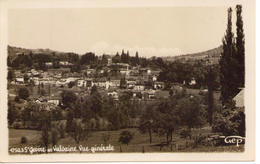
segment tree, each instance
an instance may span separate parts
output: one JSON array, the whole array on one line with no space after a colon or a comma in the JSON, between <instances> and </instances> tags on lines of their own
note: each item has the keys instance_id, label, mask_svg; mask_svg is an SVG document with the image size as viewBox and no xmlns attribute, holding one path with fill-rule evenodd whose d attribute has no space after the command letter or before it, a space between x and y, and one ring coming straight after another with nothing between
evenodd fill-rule
<instances>
[{"instance_id":1,"label":"tree","mask_svg":"<svg viewBox=\"0 0 260 164\"><path fill-rule=\"evenodd\" d=\"M122 113L119 110L117 106L118 105L115 105L111 107L109 111L108 110L107 118L110 124L110 129L113 130L118 130L121 126L120 117Z\"/></svg>"},{"instance_id":2,"label":"tree","mask_svg":"<svg viewBox=\"0 0 260 164\"><path fill-rule=\"evenodd\" d=\"M120 87L121 89L126 88L126 81L125 77L122 77L120 81Z\"/></svg>"},{"instance_id":3,"label":"tree","mask_svg":"<svg viewBox=\"0 0 260 164\"><path fill-rule=\"evenodd\" d=\"M8 67L12 67L12 63L9 55L7 58L7 65Z\"/></svg>"},{"instance_id":4,"label":"tree","mask_svg":"<svg viewBox=\"0 0 260 164\"><path fill-rule=\"evenodd\" d=\"M61 120L62 120L62 112L61 108L57 106L56 108L52 110L52 120L56 121Z\"/></svg>"},{"instance_id":5,"label":"tree","mask_svg":"<svg viewBox=\"0 0 260 164\"><path fill-rule=\"evenodd\" d=\"M168 144L172 139L172 133L179 127L180 123L180 117L178 113L179 112L177 109L177 100L175 99L170 99L164 98L162 99L158 99L156 103L157 104L154 104L156 111L156 116L153 121L155 125L155 126L158 130L156 131L161 135L167 134L166 135L166 139Z\"/></svg>"},{"instance_id":6,"label":"tree","mask_svg":"<svg viewBox=\"0 0 260 164\"><path fill-rule=\"evenodd\" d=\"M33 93L33 86L34 86L32 82L31 81L33 80L30 80L30 84L29 82L28 87L30 91L30 93Z\"/></svg>"},{"instance_id":7,"label":"tree","mask_svg":"<svg viewBox=\"0 0 260 164\"><path fill-rule=\"evenodd\" d=\"M30 78L28 74L26 72L24 75L24 82L27 83Z\"/></svg>"},{"instance_id":8,"label":"tree","mask_svg":"<svg viewBox=\"0 0 260 164\"><path fill-rule=\"evenodd\" d=\"M143 67L147 67L148 65L147 59L145 58L141 58L141 66Z\"/></svg>"},{"instance_id":9,"label":"tree","mask_svg":"<svg viewBox=\"0 0 260 164\"><path fill-rule=\"evenodd\" d=\"M223 51L221 54L220 63L219 61L220 67L220 74L221 94L222 104L224 105L228 100L229 99L233 98L238 92L237 73L237 67L236 52L234 40L234 35L232 31L232 10L230 7L228 10L228 22L227 27L226 34L222 40L223 46Z\"/></svg>"},{"instance_id":10,"label":"tree","mask_svg":"<svg viewBox=\"0 0 260 164\"><path fill-rule=\"evenodd\" d=\"M102 56L102 62L103 64L107 64L108 62L108 60L106 56L105 55L104 53Z\"/></svg>"},{"instance_id":11,"label":"tree","mask_svg":"<svg viewBox=\"0 0 260 164\"><path fill-rule=\"evenodd\" d=\"M165 89L166 90L170 90L172 86L171 82L167 81L165 84L164 90Z\"/></svg>"},{"instance_id":12,"label":"tree","mask_svg":"<svg viewBox=\"0 0 260 164\"><path fill-rule=\"evenodd\" d=\"M91 109L93 112L99 116L102 116L102 98L100 94L101 93L95 92L91 95Z\"/></svg>"},{"instance_id":13,"label":"tree","mask_svg":"<svg viewBox=\"0 0 260 164\"><path fill-rule=\"evenodd\" d=\"M44 89L41 89L41 96L45 96L46 92Z\"/></svg>"},{"instance_id":14,"label":"tree","mask_svg":"<svg viewBox=\"0 0 260 164\"><path fill-rule=\"evenodd\" d=\"M82 107L81 102L80 100L76 100L76 102L75 103L71 105L72 110L74 111L75 117L76 118L80 118L81 116Z\"/></svg>"},{"instance_id":15,"label":"tree","mask_svg":"<svg viewBox=\"0 0 260 164\"><path fill-rule=\"evenodd\" d=\"M57 145L59 139L58 135L59 133L57 129L55 128L53 129L51 129L51 140L52 146L53 146Z\"/></svg>"},{"instance_id":16,"label":"tree","mask_svg":"<svg viewBox=\"0 0 260 164\"><path fill-rule=\"evenodd\" d=\"M178 103L178 111L180 112L179 117L181 118L180 123L183 127L188 127L186 128L190 131L191 129L200 128L207 122L207 113L204 106L203 107L202 102L200 98L195 96L188 98L185 97L179 100Z\"/></svg>"},{"instance_id":17,"label":"tree","mask_svg":"<svg viewBox=\"0 0 260 164\"><path fill-rule=\"evenodd\" d=\"M139 66L139 60L138 51L137 50L135 57L137 66L138 64Z\"/></svg>"},{"instance_id":18,"label":"tree","mask_svg":"<svg viewBox=\"0 0 260 164\"><path fill-rule=\"evenodd\" d=\"M125 144L129 145L128 144L130 143L133 138L134 134L132 133L128 130L125 130L121 132L119 138L118 142Z\"/></svg>"},{"instance_id":19,"label":"tree","mask_svg":"<svg viewBox=\"0 0 260 164\"><path fill-rule=\"evenodd\" d=\"M103 76L106 77L108 76L108 70L104 70L104 72Z\"/></svg>"},{"instance_id":20,"label":"tree","mask_svg":"<svg viewBox=\"0 0 260 164\"><path fill-rule=\"evenodd\" d=\"M236 8L237 19L236 26L237 26L236 31L237 36L236 39L236 48L237 52L236 54L238 65L238 73L237 78L238 76L237 82L238 80L238 86L240 87L244 87L245 83L245 46L244 48L245 44L244 33L243 27L242 12L242 5L237 5Z\"/></svg>"},{"instance_id":21,"label":"tree","mask_svg":"<svg viewBox=\"0 0 260 164\"><path fill-rule=\"evenodd\" d=\"M220 113L215 113L213 121L213 125L212 128L213 132L221 132L223 135L228 136L237 135L245 137L245 109L240 107L241 108L236 107L235 102L231 100L230 101L226 103L226 108Z\"/></svg>"},{"instance_id":22,"label":"tree","mask_svg":"<svg viewBox=\"0 0 260 164\"><path fill-rule=\"evenodd\" d=\"M18 94L20 98L25 100L30 96L30 92L29 91L26 87L23 87L19 89Z\"/></svg>"},{"instance_id":23,"label":"tree","mask_svg":"<svg viewBox=\"0 0 260 164\"><path fill-rule=\"evenodd\" d=\"M75 82L74 81L70 81L68 85L70 89L71 88L74 86L75 86Z\"/></svg>"},{"instance_id":24,"label":"tree","mask_svg":"<svg viewBox=\"0 0 260 164\"><path fill-rule=\"evenodd\" d=\"M41 92L41 87L39 83L38 86L38 90L37 92L40 96Z\"/></svg>"},{"instance_id":25,"label":"tree","mask_svg":"<svg viewBox=\"0 0 260 164\"><path fill-rule=\"evenodd\" d=\"M95 113L91 110L91 99L89 95L88 97L86 97L82 103L82 109L81 114L82 120L84 123L89 122L90 122L90 119L95 117Z\"/></svg>"},{"instance_id":26,"label":"tree","mask_svg":"<svg viewBox=\"0 0 260 164\"><path fill-rule=\"evenodd\" d=\"M48 146L50 142L49 136L50 138L49 131L49 126L48 128L47 124L44 124L42 128L41 135L41 140L43 144L44 145L46 150L46 155L48 152Z\"/></svg>"},{"instance_id":27,"label":"tree","mask_svg":"<svg viewBox=\"0 0 260 164\"><path fill-rule=\"evenodd\" d=\"M154 122L156 115L154 108L153 110L153 105L149 106L147 106L146 110L142 112L140 119L140 123L139 130L141 133L147 133L148 131L150 139L150 143L152 143L152 133L156 128Z\"/></svg>"},{"instance_id":28,"label":"tree","mask_svg":"<svg viewBox=\"0 0 260 164\"><path fill-rule=\"evenodd\" d=\"M50 96L51 90L51 85L49 83L48 88L48 93Z\"/></svg>"},{"instance_id":29,"label":"tree","mask_svg":"<svg viewBox=\"0 0 260 164\"><path fill-rule=\"evenodd\" d=\"M81 65L90 64L94 62L95 60L95 54L91 52L89 52L81 56L80 63Z\"/></svg>"},{"instance_id":30,"label":"tree","mask_svg":"<svg viewBox=\"0 0 260 164\"><path fill-rule=\"evenodd\" d=\"M212 117L214 105L214 102L213 91L216 89L214 84L216 79L216 76L212 67L209 67L207 78L208 84L207 82L208 90L208 120L210 124L211 127L212 123Z\"/></svg>"},{"instance_id":31,"label":"tree","mask_svg":"<svg viewBox=\"0 0 260 164\"><path fill-rule=\"evenodd\" d=\"M60 138L65 138L66 129L64 128L66 128L64 124L61 122L60 122L57 127L57 129L60 135Z\"/></svg>"},{"instance_id":32,"label":"tree","mask_svg":"<svg viewBox=\"0 0 260 164\"><path fill-rule=\"evenodd\" d=\"M142 99L142 94L143 93L140 92L136 93L136 97L139 97L137 98Z\"/></svg>"},{"instance_id":33,"label":"tree","mask_svg":"<svg viewBox=\"0 0 260 164\"><path fill-rule=\"evenodd\" d=\"M75 140L76 144L78 145L80 141L87 140L89 136L89 132L87 128L83 126L85 125L83 124L82 123L82 122L75 119L74 121L73 119L72 126L71 124L72 129L70 133L71 137Z\"/></svg>"},{"instance_id":34,"label":"tree","mask_svg":"<svg viewBox=\"0 0 260 164\"><path fill-rule=\"evenodd\" d=\"M60 68L60 62L58 61L53 61L52 64L53 64L53 68L56 68L54 69L59 68Z\"/></svg>"},{"instance_id":35,"label":"tree","mask_svg":"<svg viewBox=\"0 0 260 164\"><path fill-rule=\"evenodd\" d=\"M115 63L120 63L120 56L118 52L117 52L116 56L112 58L112 62Z\"/></svg>"},{"instance_id":36,"label":"tree","mask_svg":"<svg viewBox=\"0 0 260 164\"><path fill-rule=\"evenodd\" d=\"M80 73L81 71L81 67L80 62L77 62L71 67L70 72L74 73L72 72L75 72Z\"/></svg>"},{"instance_id":37,"label":"tree","mask_svg":"<svg viewBox=\"0 0 260 164\"><path fill-rule=\"evenodd\" d=\"M67 107L71 107L71 104L74 104L76 102L77 98L77 96L74 92L70 91L66 91L64 90L61 94L62 99L62 103L66 105Z\"/></svg>"},{"instance_id":38,"label":"tree","mask_svg":"<svg viewBox=\"0 0 260 164\"><path fill-rule=\"evenodd\" d=\"M13 70L8 70L8 74L7 78L9 82L13 81L15 77L15 74Z\"/></svg>"},{"instance_id":39,"label":"tree","mask_svg":"<svg viewBox=\"0 0 260 164\"><path fill-rule=\"evenodd\" d=\"M16 108L14 104L9 104L8 102L8 124L11 125L12 125L14 121L18 118L19 112Z\"/></svg>"},{"instance_id":40,"label":"tree","mask_svg":"<svg viewBox=\"0 0 260 164\"><path fill-rule=\"evenodd\" d=\"M49 113L45 112L47 113L43 113L43 115L42 115L40 120L42 123L41 136L40 141L41 139L42 144L44 145L46 150L46 155L48 152L48 146L50 143L51 142L50 137L49 131L50 131L51 118Z\"/></svg>"},{"instance_id":41,"label":"tree","mask_svg":"<svg viewBox=\"0 0 260 164\"><path fill-rule=\"evenodd\" d=\"M41 84L41 88L44 88L44 84L42 82Z\"/></svg>"},{"instance_id":42,"label":"tree","mask_svg":"<svg viewBox=\"0 0 260 164\"><path fill-rule=\"evenodd\" d=\"M95 84L93 87L92 85L91 91L91 95L97 92L97 88Z\"/></svg>"},{"instance_id":43,"label":"tree","mask_svg":"<svg viewBox=\"0 0 260 164\"><path fill-rule=\"evenodd\" d=\"M127 51L126 58L126 63L129 63L130 60L129 51Z\"/></svg>"},{"instance_id":44,"label":"tree","mask_svg":"<svg viewBox=\"0 0 260 164\"><path fill-rule=\"evenodd\" d=\"M73 130L72 124L73 122L74 117L75 119L75 114L73 110L71 109L70 109L67 117L66 126L66 132L69 133Z\"/></svg>"},{"instance_id":45,"label":"tree","mask_svg":"<svg viewBox=\"0 0 260 164\"><path fill-rule=\"evenodd\" d=\"M170 96L173 96L173 91L172 88L169 92Z\"/></svg>"}]
</instances>

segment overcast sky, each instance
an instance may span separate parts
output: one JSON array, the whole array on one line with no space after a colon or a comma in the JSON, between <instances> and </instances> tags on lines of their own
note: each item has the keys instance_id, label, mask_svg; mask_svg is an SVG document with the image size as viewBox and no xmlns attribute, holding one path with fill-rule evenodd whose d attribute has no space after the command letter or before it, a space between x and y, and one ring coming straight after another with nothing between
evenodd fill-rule
<instances>
[{"instance_id":1,"label":"overcast sky","mask_svg":"<svg viewBox=\"0 0 260 164\"><path fill-rule=\"evenodd\" d=\"M83 54L91 51L98 55L105 53L110 54L121 53L123 49L129 52L132 57L137 50L140 56L144 56L148 57L155 56L171 56L189 53L195 53L211 49L222 45L221 41L226 29L227 19L227 7L152 7L154 8L135 7L131 8L112 8L56 9L10 9L8 15L8 44L12 46L27 48L46 48L66 52L75 52L79 54ZM235 11L233 11L233 17L235 17ZM235 26L234 20L232 25Z\"/></svg>"}]
</instances>

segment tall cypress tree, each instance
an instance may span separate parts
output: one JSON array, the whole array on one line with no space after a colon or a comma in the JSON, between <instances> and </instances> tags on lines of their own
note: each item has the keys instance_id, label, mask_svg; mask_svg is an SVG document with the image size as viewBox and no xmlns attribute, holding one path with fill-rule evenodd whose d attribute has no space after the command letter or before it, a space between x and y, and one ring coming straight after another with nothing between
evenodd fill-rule
<instances>
[{"instance_id":1,"label":"tall cypress tree","mask_svg":"<svg viewBox=\"0 0 260 164\"><path fill-rule=\"evenodd\" d=\"M223 47L223 51L221 54L220 63L219 61L220 67L220 75L221 95L222 103L223 105L228 102L228 100L232 98L237 94L238 90L237 76L238 72L237 67L236 52L234 39L234 35L232 31L232 10L230 7L228 10L228 20L226 33L223 39L222 38Z\"/></svg>"},{"instance_id":2,"label":"tall cypress tree","mask_svg":"<svg viewBox=\"0 0 260 164\"><path fill-rule=\"evenodd\" d=\"M138 51L137 51L135 56L137 65L139 65L139 60Z\"/></svg>"},{"instance_id":3,"label":"tall cypress tree","mask_svg":"<svg viewBox=\"0 0 260 164\"><path fill-rule=\"evenodd\" d=\"M212 125L213 119L212 115L213 113L214 103L214 99L213 92L216 88L215 87L216 74L211 66L209 66L209 69L207 73L207 79L208 95L208 120L210 124L211 125Z\"/></svg>"},{"instance_id":4,"label":"tall cypress tree","mask_svg":"<svg viewBox=\"0 0 260 164\"><path fill-rule=\"evenodd\" d=\"M236 8L236 12L237 18L236 27L237 25L236 32L237 35L236 40L236 48L237 52L236 56L238 64L238 79L237 79L239 87L244 87L245 83L245 49L244 44L245 46L244 32L243 28L242 11L242 5L237 5Z\"/></svg>"}]
</instances>

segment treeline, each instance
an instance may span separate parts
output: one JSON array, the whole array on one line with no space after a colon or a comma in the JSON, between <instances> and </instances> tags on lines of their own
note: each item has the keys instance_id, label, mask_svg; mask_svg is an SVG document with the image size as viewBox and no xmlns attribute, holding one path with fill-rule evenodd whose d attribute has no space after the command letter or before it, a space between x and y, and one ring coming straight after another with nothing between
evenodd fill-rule
<instances>
[{"instance_id":1,"label":"treeline","mask_svg":"<svg viewBox=\"0 0 260 164\"><path fill-rule=\"evenodd\" d=\"M211 75L215 77L214 80L209 82L214 84L214 86L215 90L220 88L219 77L219 66L217 65L212 65L208 66L204 65L200 62L199 61L193 64L191 63L183 63L176 61L175 61L168 64L162 63L163 67L163 71L159 73L158 81L162 81L166 83L166 84L173 83L185 83L186 87L191 87L195 89L207 88L209 81L209 70L212 70ZM196 82L197 83L190 86L189 84L193 78Z\"/></svg>"},{"instance_id":2,"label":"treeline","mask_svg":"<svg viewBox=\"0 0 260 164\"><path fill-rule=\"evenodd\" d=\"M142 113L141 115L140 124L139 130L143 133L149 133L150 139L150 143L152 143L152 132L160 135L165 135L167 143L172 142L172 134L181 131L187 131L186 136L191 136L191 130L193 129L200 128L207 123L208 117L206 103L205 99L198 96L191 96L187 94L184 89L183 92L174 95L169 98L163 98L159 99L153 103L148 105Z\"/></svg>"},{"instance_id":3,"label":"treeline","mask_svg":"<svg viewBox=\"0 0 260 164\"><path fill-rule=\"evenodd\" d=\"M79 60L79 55L75 53L71 53L57 54L54 52L50 54L40 53L35 54L31 51L28 53L23 53L13 56L15 55L9 56L11 55L8 55L7 60L7 65L8 67L12 67L15 69L24 69L29 68L29 69L33 68L39 70L47 70L48 68L45 63L48 62L52 62L54 68L58 68L60 67L59 62L62 61L66 61L70 63L77 63Z\"/></svg>"},{"instance_id":4,"label":"treeline","mask_svg":"<svg viewBox=\"0 0 260 164\"><path fill-rule=\"evenodd\" d=\"M9 101L8 106L8 120L10 127L14 122L16 120L21 120L24 126L30 124L31 127L36 129L41 130L42 126L41 124L38 124L37 120L41 120L42 113L44 113L52 111L52 121L63 120L67 120L67 129L69 132L71 122L75 119L80 119L84 122L92 124L89 126L91 130L116 130L130 126L132 126L130 120L140 117L140 113L143 108L145 104L143 101L138 101L137 99L131 100L132 96L130 92L124 93L119 97L119 101L114 100L114 98L110 96L103 96L98 92L96 87L92 87L91 94L83 96L79 96L75 93L71 91L63 91L61 95L62 99L62 106L61 104L57 107L48 111L47 108L40 105L31 101L27 101L29 102L24 109L17 108L16 104L28 97L21 97L16 101ZM101 125L102 119L104 124ZM58 113L57 115L53 113Z\"/></svg>"}]
</instances>

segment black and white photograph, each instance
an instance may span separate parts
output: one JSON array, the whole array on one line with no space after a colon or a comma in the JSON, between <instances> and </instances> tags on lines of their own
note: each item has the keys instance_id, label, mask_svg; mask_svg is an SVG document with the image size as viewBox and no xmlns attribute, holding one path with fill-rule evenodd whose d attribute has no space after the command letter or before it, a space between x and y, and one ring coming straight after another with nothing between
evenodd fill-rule
<instances>
[{"instance_id":1,"label":"black and white photograph","mask_svg":"<svg viewBox=\"0 0 260 164\"><path fill-rule=\"evenodd\" d=\"M254 61L254 0L247 3L243 1L222 1L210 4L200 0L196 6L187 2L167 1L150 3L113 1L109 2L97 1L45 1L7 1L1 3L1 8L8 7L1 14L2 22L7 23L1 26L2 38L5 44L1 44L2 60L3 73L1 79L3 83L2 88L1 107L1 143L5 143L1 150L4 161L52 161L192 161L215 160L254 160L254 136L255 130L254 103ZM80 158L71 158L75 155Z\"/></svg>"}]
</instances>

